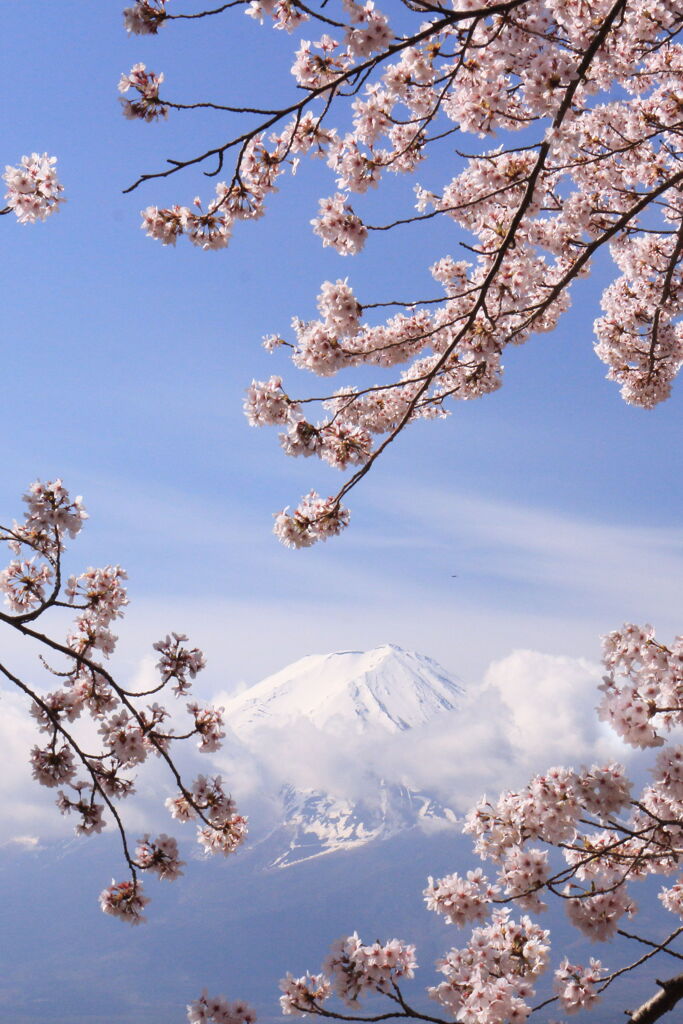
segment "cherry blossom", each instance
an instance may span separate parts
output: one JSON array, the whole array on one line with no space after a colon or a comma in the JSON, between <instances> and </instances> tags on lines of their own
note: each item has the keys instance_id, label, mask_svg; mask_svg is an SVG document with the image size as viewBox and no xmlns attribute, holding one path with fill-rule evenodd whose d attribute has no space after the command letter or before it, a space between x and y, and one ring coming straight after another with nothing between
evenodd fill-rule
<instances>
[{"instance_id":1,"label":"cherry blossom","mask_svg":"<svg viewBox=\"0 0 683 1024\"><path fill-rule=\"evenodd\" d=\"M253 381L244 403L244 410L250 425L257 426L268 424L286 424L294 414L299 412L300 407L293 404L283 391L281 378L273 376L264 382Z\"/></svg>"},{"instance_id":2,"label":"cherry blossom","mask_svg":"<svg viewBox=\"0 0 683 1024\"><path fill-rule=\"evenodd\" d=\"M124 9L124 24L128 33L137 35L156 34L160 26L167 16L165 8L166 0L136 0L135 6Z\"/></svg>"},{"instance_id":3,"label":"cherry blossom","mask_svg":"<svg viewBox=\"0 0 683 1024\"><path fill-rule=\"evenodd\" d=\"M301 1016L309 1012L313 1012L332 995L332 989L330 981L323 974L313 975L308 973L303 977L295 978L290 974L280 981L280 988L284 994L280 997L280 1005L283 1014Z\"/></svg>"},{"instance_id":4,"label":"cherry blossom","mask_svg":"<svg viewBox=\"0 0 683 1024\"><path fill-rule=\"evenodd\" d=\"M342 193L336 193L331 197L320 200L318 217L311 220L314 232L321 237L324 246L332 246L342 255L356 254L362 250L367 239L368 231L347 200L347 196Z\"/></svg>"},{"instance_id":5,"label":"cherry blossom","mask_svg":"<svg viewBox=\"0 0 683 1024\"><path fill-rule=\"evenodd\" d=\"M201 751L210 752L218 750L225 735L223 729L222 708L202 708L196 703L188 704L188 710L194 719L194 729L199 738L198 746Z\"/></svg>"},{"instance_id":6,"label":"cherry blossom","mask_svg":"<svg viewBox=\"0 0 683 1024\"><path fill-rule=\"evenodd\" d=\"M49 565L35 565L35 557L24 561L14 560L0 573L0 589L4 591L6 596L6 602L12 612L24 612L42 604L45 598L46 587L52 582L53 574Z\"/></svg>"},{"instance_id":7,"label":"cherry blossom","mask_svg":"<svg viewBox=\"0 0 683 1024\"><path fill-rule=\"evenodd\" d=\"M286 508L276 516L274 532L285 545L292 548L309 547L318 540L325 539L336 534L348 524L350 514L332 498L323 499L312 490L291 514Z\"/></svg>"},{"instance_id":8,"label":"cherry blossom","mask_svg":"<svg viewBox=\"0 0 683 1024\"><path fill-rule=\"evenodd\" d=\"M103 912L119 918L135 925L141 924L145 919L142 912L149 900L143 895L142 886L140 882L135 883L127 881L118 883L112 880L112 884L101 892L99 899Z\"/></svg>"},{"instance_id":9,"label":"cherry blossom","mask_svg":"<svg viewBox=\"0 0 683 1024\"><path fill-rule=\"evenodd\" d=\"M188 637L184 634L174 633L155 643L152 648L161 655L156 667L164 684L174 679L173 692L178 696L188 692L191 687L191 681L205 666L205 660L201 651L197 648L189 649L184 646L188 641Z\"/></svg>"},{"instance_id":10,"label":"cherry blossom","mask_svg":"<svg viewBox=\"0 0 683 1024\"><path fill-rule=\"evenodd\" d=\"M130 119L138 118L147 121L151 121L168 116L168 107L159 100L159 87L164 79L164 75L148 71L143 63L135 64L128 74L123 74L118 85L119 92L124 94L133 89L137 91L139 98L135 100L120 97L124 116Z\"/></svg>"},{"instance_id":11,"label":"cherry blossom","mask_svg":"<svg viewBox=\"0 0 683 1024\"><path fill-rule=\"evenodd\" d=\"M351 936L342 938L334 944L323 968L330 976L336 994L348 1005L355 1006L361 994L367 990L389 992L398 979L412 977L416 966L415 947L394 938L383 945L377 941L371 945L364 945L356 933Z\"/></svg>"},{"instance_id":12,"label":"cherry blossom","mask_svg":"<svg viewBox=\"0 0 683 1024\"><path fill-rule=\"evenodd\" d=\"M192 1024L255 1024L256 1018L254 1012L246 1003L239 1001L230 1002L221 996L209 996L205 990L200 998L188 1006L188 1021Z\"/></svg>"},{"instance_id":13,"label":"cherry blossom","mask_svg":"<svg viewBox=\"0 0 683 1024\"><path fill-rule=\"evenodd\" d=\"M507 908L493 911L491 924L474 929L469 944L462 949L452 949L437 964L437 969L444 975L446 980L428 990L431 997L465 1024L497 1024L501 1021L513 1021L526 1019L530 1009L526 1000L534 994L533 980L546 970L549 950L549 934L525 916L515 923Z\"/></svg>"},{"instance_id":14,"label":"cherry blossom","mask_svg":"<svg viewBox=\"0 0 683 1024\"><path fill-rule=\"evenodd\" d=\"M31 761L34 778L43 785L51 788L72 780L76 772L72 750L64 744L61 748L57 749L50 746L45 749L34 747L31 753Z\"/></svg>"},{"instance_id":15,"label":"cherry blossom","mask_svg":"<svg viewBox=\"0 0 683 1024\"><path fill-rule=\"evenodd\" d=\"M184 862L179 859L177 841L166 834L162 834L152 841L147 834L140 840L135 852L136 861L143 870L148 870L157 874L160 879L173 880L183 874L180 869Z\"/></svg>"},{"instance_id":16,"label":"cherry blossom","mask_svg":"<svg viewBox=\"0 0 683 1024\"><path fill-rule=\"evenodd\" d=\"M498 886L492 885L480 869L468 872L465 880L456 873L435 882L430 876L424 895L427 908L442 915L450 922L461 927L467 923L485 920L492 900L500 891Z\"/></svg>"},{"instance_id":17,"label":"cherry blossom","mask_svg":"<svg viewBox=\"0 0 683 1024\"><path fill-rule=\"evenodd\" d=\"M598 998L595 986L599 981L603 972L601 962L591 957L589 968L572 964L565 958L555 973L555 987L565 1012L574 1013L581 1009L590 1007Z\"/></svg>"},{"instance_id":18,"label":"cherry blossom","mask_svg":"<svg viewBox=\"0 0 683 1024\"><path fill-rule=\"evenodd\" d=\"M57 158L42 154L34 153L29 156L23 156L18 166L6 166L3 178L7 186L5 196L9 204L0 213L14 212L20 223L32 223L43 220L60 209L60 204L66 201L60 196L64 189L57 179L56 170Z\"/></svg>"}]
</instances>

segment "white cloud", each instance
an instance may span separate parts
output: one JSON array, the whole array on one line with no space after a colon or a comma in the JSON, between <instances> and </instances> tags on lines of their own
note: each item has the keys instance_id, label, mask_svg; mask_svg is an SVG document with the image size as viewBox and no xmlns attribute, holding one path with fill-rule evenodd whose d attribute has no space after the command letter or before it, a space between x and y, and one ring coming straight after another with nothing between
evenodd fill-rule
<instances>
[{"instance_id":1,"label":"white cloud","mask_svg":"<svg viewBox=\"0 0 683 1024\"><path fill-rule=\"evenodd\" d=\"M16 835L9 839L0 843L0 848L12 848L24 851L35 851L41 849L40 841L37 836L29 835Z\"/></svg>"},{"instance_id":2,"label":"white cloud","mask_svg":"<svg viewBox=\"0 0 683 1024\"><path fill-rule=\"evenodd\" d=\"M532 775L554 764L579 765L629 756L629 750L598 721L595 710L601 668L592 662L521 649L490 665L481 684L467 691L461 710L439 716L426 725L394 736L376 731L359 735L351 729L343 736L329 734L303 719L280 729L262 728L242 744L233 736L217 761L247 808L252 798L269 793L273 796L285 781L301 789L319 789L346 799L378 799L376 789L369 789L369 775L436 794L447 804L463 812L485 791L492 794L504 788L523 785Z\"/></svg>"},{"instance_id":3,"label":"white cloud","mask_svg":"<svg viewBox=\"0 0 683 1024\"><path fill-rule=\"evenodd\" d=\"M489 713L497 714L509 742L515 750L516 761L534 767L552 763L554 759L563 763L592 758L622 755L626 749L608 728L599 722L595 710L599 695L597 690L602 674L601 667L584 659L550 655L528 650L519 650L500 660L492 663L485 676L481 692L483 712L489 705Z\"/></svg>"}]
</instances>

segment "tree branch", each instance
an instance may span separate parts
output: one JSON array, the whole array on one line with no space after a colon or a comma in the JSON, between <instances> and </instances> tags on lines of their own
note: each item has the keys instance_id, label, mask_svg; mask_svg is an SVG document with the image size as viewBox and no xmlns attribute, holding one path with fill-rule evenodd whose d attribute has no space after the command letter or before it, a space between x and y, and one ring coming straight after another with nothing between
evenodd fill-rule
<instances>
[{"instance_id":1,"label":"tree branch","mask_svg":"<svg viewBox=\"0 0 683 1024\"><path fill-rule=\"evenodd\" d=\"M635 1011L627 1011L629 1024L652 1024L674 1008L683 997L683 973L664 981L656 980L661 990Z\"/></svg>"}]
</instances>

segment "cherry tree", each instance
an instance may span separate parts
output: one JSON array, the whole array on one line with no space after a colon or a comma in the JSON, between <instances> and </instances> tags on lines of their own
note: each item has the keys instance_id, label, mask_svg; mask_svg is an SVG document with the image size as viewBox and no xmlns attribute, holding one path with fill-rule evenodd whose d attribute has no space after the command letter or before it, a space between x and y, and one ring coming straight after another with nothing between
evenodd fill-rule
<instances>
[{"instance_id":1,"label":"cherry tree","mask_svg":"<svg viewBox=\"0 0 683 1024\"><path fill-rule=\"evenodd\" d=\"M230 854L246 836L246 819L239 814L220 777L199 775L193 782L183 782L174 757L177 743L195 738L201 752L215 752L223 737L221 710L192 701L186 704L188 721L179 733L171 721L171 711L156 698L170 691L177 698L185 698L206 662L200 649L187 647L187 637L174 632L153 645L158 655L154 685L134 688L117 681L104 664L114 650L117 638L109 628L126 607L125 571L115 564L65 576L63 561L67 539L77 537L87 517L81 497L72 499L60 480L33 483L24 496L26 512L23 522L0 527L0 540L14 556L0 573L0 585L8 610L0 612L0 622L21 635L37 650L41 667L56 687L48 692L11 669L3 657L0 674L27 697L29 710L45 737L30 753L32 773L39 784L58 791L56 804L63 815L74 815L76 833L85 836L101 832L108 820L117 829L130 878L107 886L100 895L102 911L137 925L148 902L138 873L150 872L167 881L182 875L177 840L165 834L141 837L133 849L120 804L135 791L135 774L151 754L164 762L177 793L165 802L172 816L182 822L197 821L197 839L205 851ZM43 626L51 616L56 627L67 611L73 619L66 637Z\"/></svg>"},{"instance_id":2,"label":"cherry tree","mask_svg":"<svg viewBox=\"0 0 683 1024\"><path fill-rule=\"evenodd\" d=\"M143 211L143 228L165 246L183 237L206 251L226 247L237 222L263 217L266 202L305 155L326 161L333 184L311 224L323 243L346 257L360 251L376 232L394 232L407 252L420 252L414 236L444 217L458 227L459 258L445 255L430 267L436 294L406 296L404 301L356 294L347 279L322 282L316 320L293 319L291 337L274 332L263 341L268 350L288 349L294 365L322 378L364 366L394 370L394 376L371 385L348 383L321 395L291 395L279 374L251 384L244 407L251 425L277 425L286 455L319 458L350 475L333 497L307 494L295 510L278 513L274 531L287 546L305 547L339 532L350 520L342 501L401 432L418 419L444 417L455 400L477 398L501 387L504 349L555 327L569 305L572 281L589 273L598 250L609 249L618 274L602 293L602 314L595 320L596 351L626 401L649 409L667 397L683 358L681 255L683 251L683 164L681 160L683 49L678 41L683 17L678 0L401 0L388 12L352 0L308 5L298 0L239 0L189 14L176 9L177 0L139 0L123 14L131 35L172 31L171 22L243 14L293 35L294 98L259 109L243 103L175 102L162 74L137 63L120 80L124 116L150 121L186 110L212 108L244 119L242 129L196 156L170 159L164 169L141 174L128 190L199 167L209 176L225 175L209 199ZM415 202L386 223L374 223L367 192L381 188L387 172L413 177ZM442 183L438 189L425 189L419 177L431 155Z\"/></svg>"},{"instance_id":3,"label":"cherry tree","mask_svg":"<svg viewBox=\"0 0 683 1024\"><path fill-rule=\"evenodd\" d=\"M683 1000L682 952L675 942L683 933L683 746L665 743L662 734L683 726L683 635L668 647L659 642L650 626L627 625L603 638L605 674L598 713L630 746L656 749L651 782L636 795L622 765L610 763L579 769L552 767L518 791L506 791L493 801L483 797L465 818L464 832L474 837L474 851L493 867L491 878L482 868L429 881L424 896L427 907L458 929L472 927L465 941L447 951L436 965L444 979L427 990L443 1015L429 1014L409 1004L402 987L417 968L415 947L399 939L364 944L356 933L334 944L321 973L282 979L280 1002L283 1014L369 1023L410 1018L437 1024L517 1024L547 1006L569 1015L595 1006L604 991L655 958L675 960L679 972L658 982L659 990L639 1007L626 1010L630 1024L653 1024ZM580 964L561 953L552 956L550 932L531 917L548 909L549 902L563 904L571 924L590 942L610 943L618 934L638 951L623 964L591 957ZM674 916L674 927L662 938L645 934L623 920L639 914L632 889L653 875L667 879L658 894L663 908ZM248 1019L244 1006L205 993L187 1009L190 1024L235 1024ZM369 995L382 996L387 1008L363 1013L360 1000ZM552 969L552 994L535 999L539 980ZM608 945L605 960L614 957L614 945ZM349 1009L335 1009L334 996Z\"/></svg>"}]
</instances>

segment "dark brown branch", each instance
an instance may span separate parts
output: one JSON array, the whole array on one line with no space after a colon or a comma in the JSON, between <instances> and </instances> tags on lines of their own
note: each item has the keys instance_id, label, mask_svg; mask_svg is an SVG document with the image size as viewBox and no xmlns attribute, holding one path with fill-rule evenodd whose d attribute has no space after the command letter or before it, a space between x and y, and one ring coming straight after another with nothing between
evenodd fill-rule
<instances>
[{"instance_id":1,"label":"dark brown branch","mask_svg":"<svg viewBox=\"0 0 683 1024\"><path fill-rule=\"evenodd\" d=\"M669 261L662 287L661 296L653 317L648 364L648 376L651 376L655 369L655 356L658 343L659 331L662 313L670 297L674 272L678 266L683 248L683 219L679 228L677 241Z\"/></svg>"},{"instance_id":2,"label":"dark brown branch","mask_svg":"<svg viewBox=\"0 0 683 1024\"><path fill-rule=\"evenodd\" d=\"M656 980L661 990L635 1011L627 1011L629 1024L652 1024L674 1008L683 997L683 973L664 981Z\"/></svg>"},{"instance_id":3,"label":"dark brown branch","mask_svg":"<svg viewBox=\"0 0 683 1024\"><path fill-rule=\"evenodd\" d=\"M679 934L683 929L678 929L663 943L656 943L641 936L618 929L617 934L640 943L651 947L666 953L678 959L683 960L683 955L667 948L667 943Z\"/></svg>"},{"instance_id":4,"label":"dark brown branch","mask_svg":"<svg viewBox=\"0 0 683 1024\"><path fill-rule=\"evenodd\" d=\"M231 0L231 2L226 3L215 9L200 12L192 14L170 14L164 11L163 21L178 20L194 20L219 14L231 8L238 6L245 6L250 0Z\"/></svg>"},{"instance_id":5,"label":"dark brown branch","mask_svg":"<svg viewBox=\"0 0 683 1024\"><path fill-rule=\"evenodd\" d=\"M355 81L367 71L371 71L391 57L461 21L480 20L496 14L506 13L528 2L528 0L506 0L488 7L467 11L449 12L416 34L399 40L376 55L338 75L335 79L307 92L307 96L301 101L282 108L252 130L198 156L184 161L172 159L166 160L171 166L164 171L142 174L130 186L123 190L124 194L134 191L142 182L170 176L184 169L204 162L215 156L219 162L215 172L205 172L209 177L221 172L225 152L263 133L288 116L297 112L301 114L314 100L325 96L332 90L337 91L343 82ZM239 173L239 159L237 167Z\"/></svg>"}]
</instances>

